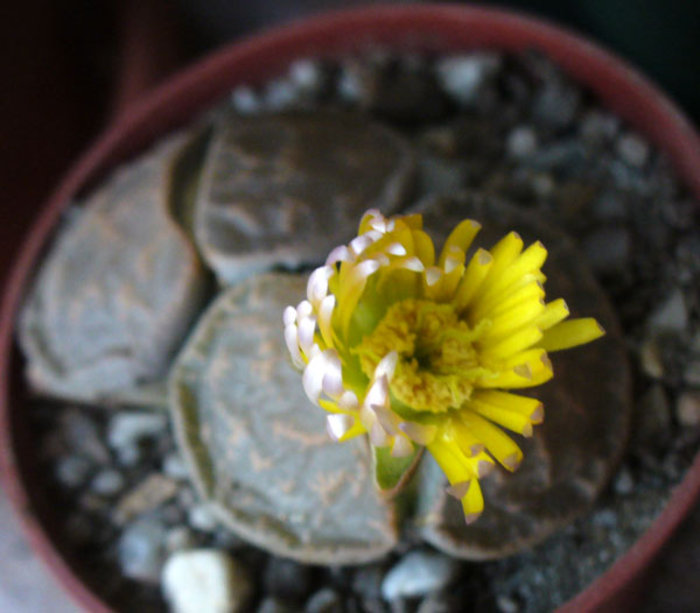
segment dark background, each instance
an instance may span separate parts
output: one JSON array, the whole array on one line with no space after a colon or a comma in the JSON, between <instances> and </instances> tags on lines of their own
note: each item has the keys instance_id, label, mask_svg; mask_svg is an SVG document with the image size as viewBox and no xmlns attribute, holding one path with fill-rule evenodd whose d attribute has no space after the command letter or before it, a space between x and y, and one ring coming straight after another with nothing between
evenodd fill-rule
<instances>
[{"instance_id":1,"label":"dark background","mask_svg":"<svg viewBox=\"0 0 700 613\"><path fill-rule=\"evenodd\" d=\"M0 238L3 254L14 252L38 207L66 169L107 123L142 93L178 68L227 42L274 24L329 8L341 8L374 3L334 0L43 0L0 1L0 197ZM700 62L700 0L517 0L482 4L513 8L555 21L603 44L642 70L680 105L697 125L700 121L700 85L697 78ZM700 576L700 509L696 509L655 567L649 586L648 610L671 610L663 605L673 603L672 610L691 610L700 603L700 588L693 579ZM0 283L11 259L0 262Z\"/></svg>"}]
</instances>

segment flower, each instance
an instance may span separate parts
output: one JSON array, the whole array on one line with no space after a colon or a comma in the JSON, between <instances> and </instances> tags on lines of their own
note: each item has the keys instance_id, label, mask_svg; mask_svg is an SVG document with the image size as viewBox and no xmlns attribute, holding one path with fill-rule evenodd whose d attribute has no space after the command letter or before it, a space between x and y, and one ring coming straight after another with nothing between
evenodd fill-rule
<instances>
[{"instance_id":1,"label":"flower","mask_svg":"<svg viewBox=\"0 0 700 613\"><path fill-rule=\"evenodd\" d=\"M516 470L524 455L516 443L503 429L528 437L545 416L540 401L510 391L540 385L554 376L548 353L586 343L605 333L593 318L568 319L569 308L561 298L546 303L542 268L548 253L539 241L524 249L523 240L512 231L489 250L477 248L468 261L466 255L481 226L473 220L464 220L453 229L438 257L431 238L423 231L421 214L386 218L374 209L363 215L356 239L331 251L326 262L309 276L306 300L284 309L284 336L294 365L303 372L302 383L309 400L327 410L327 431L338 442L367 432L376 457L378 484L387 488L395 485L417 451L425 447L438 463L451 485L447 491L461 501L467 523L475 520L483 510L483 498L479 481L497 462L510 471Z\"/></svg>"}]
</instances>

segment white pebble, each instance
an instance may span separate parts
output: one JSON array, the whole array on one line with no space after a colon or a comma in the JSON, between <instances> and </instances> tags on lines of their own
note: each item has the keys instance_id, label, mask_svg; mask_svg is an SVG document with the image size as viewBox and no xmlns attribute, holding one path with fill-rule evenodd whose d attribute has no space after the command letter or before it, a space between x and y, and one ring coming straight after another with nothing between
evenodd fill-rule
<instances>
[{"instance_id":1,"label":"white pebble","mask_svg":"<svg viewBox=\"0 0 700 613\"><path fill-rule=\"evenodd\" d=\"M126 412L115 415L110 421L108 427L107 439L110 446L114 449L124 448L139 442L140 440L158 435L167 427L167 416L163 413L137 413Z\"/></svg>"},{"instance_id":2,"label":"white pebble","mask_svg":"<svg viewBox=\"0 0 700 613\"><path fill-rule=\"evenodd\" d=\"M258 96L252 88L244 85L236 88L231 95L231 102L235 110L242 114L249 114L254 113L260 110L260 101Z\"/></svg>"},{"instance_id":3,"label":"white pebble","mask_svg":"<svg viewBox=\"0 0 700 613\"><path fill-rule=\"evenodd\" d=\"M401 598L412 598L422 596L443 588L454 578L456 570L456 563L453 559L441 554L418 550L409 553L396 564L386 575L381 586L382 595L386 600L391 601Z\"/></svg>"},{"instance_id":4,"label":"white pebble","mask_svg":"<svg viewBox=\"0 0 700 613\"><path fill-rule=\"evenodd\" d=\"M507 151L509 156L519 159L525 158L536 151L538 143L537 136L534 130L528 126L520 126L513 129L508 136L506 146Z\"/></svg>"},{"instance_id":5,"label":"white pebble","mask_svg":"<svg viewBox=\"0 0 700 613\"><path fill-rule=\"evenodd\" d=\"M470 55L446 57L437 62L436 71L438 80L444 91L458 102L467 105L473 103L476 99L483 83L491 76L497 72L501 64L500 58L492 54L470 54Z\"/></svg>"}]
</instances>

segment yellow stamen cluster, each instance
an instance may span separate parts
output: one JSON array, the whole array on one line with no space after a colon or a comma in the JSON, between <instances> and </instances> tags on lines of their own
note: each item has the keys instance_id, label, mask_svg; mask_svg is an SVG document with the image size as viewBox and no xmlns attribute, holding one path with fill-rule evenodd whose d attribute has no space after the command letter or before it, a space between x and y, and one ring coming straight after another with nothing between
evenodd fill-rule
<instances>
[{"instance_id":1,"label":"yellow stamen cluster","mask_svg":"<svg viewBox=\"0 0 700 613\"><path fill-rule=\"evenodd\" d=\"M433 242L423 230L420 214L385 218L377 211L368 211L361 221L358 236L348 245L333 249L326 263L310 275L306 300L284 311L285 337L294 364L303 371L303 386L310 399L328 411L328 433L339 442L366 432L375 447L388 447L393 457L411 456L417 446L426 446L450 481L449 492L461 500L467 521L475 520L484 508L479 480L498 462L510 471L517 469L523 453L502 428L531 437L533 424L541 423L544 413L540 401L508 391L542 384L554 376L547 352L584 344L604 334L598 323L590 318L567 320L569 310L562 299L545 302L543 266L548 252L539 241L524 249L523 240L514 232L507 235L489 250L477 249L467 262L467 253L481 225L466 219L451 232L440 254L436 256Z\"/></svg>"}]
</instances>

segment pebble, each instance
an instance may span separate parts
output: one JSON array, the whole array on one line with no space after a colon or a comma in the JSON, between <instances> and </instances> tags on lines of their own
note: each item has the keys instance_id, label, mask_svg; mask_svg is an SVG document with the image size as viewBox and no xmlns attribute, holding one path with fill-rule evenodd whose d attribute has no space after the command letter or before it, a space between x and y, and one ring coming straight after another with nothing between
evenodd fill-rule
<instances>
[{"instance_id":1,"label":"pebble","mask_svg":"<svg viewBox=\"0 0 700 613\"><path fill-rule=\"evenodd\" d=\"M665 373L665 368L662 355L662 352L657 339L652 337L646 339L641 345L639 355L642 369L645 374L654 379L660 379L664 377Z\"/></svg>"},{"instance_id":2,"label":"pebble","mask_svg":"<svg viewBox=\"0 0 700 613\"><path fill-rule=\"evenodd\" d=\"M224 552L208 549L175 552L169 557L162 571L162 586L163 592L174 613L234 613L243 609L246 605L253 591L253 586L244 567Z\"/></svg>"},{"instance_id":3,"label":"pebble","mask_svg":"<svg viewBox=\"0 0 700 613\"><path fill-rule=\"evenodd\" d=\"M613 487L615 492L624 496L631 494L634 490L635 484L633 476L628 468L622 468L618 473L614 481Z\"/></svg>"},{"instance_id":4,"label":"pebble","mask_svg":"<svg viewBox=\"0 0 700 613\"><path fill-rule=\"evenodd\" d=\"M617 117L603 112L594 110L586 113L581 121L579 132L584 139L593 143L601 143L607 141L611 141L618 133L620 121Z\"/></svg>"},{"instance_id":5,"label":"pebble","mask_svg":"<svg viewBox=\"0 0 700 613\"><path fill-rule=\"evenodd\" d=\"M366 599L379 599L382 593L381 588L385 572L382 566L377 564L373 564L360 567L356 571L352 580L352 587L354 592Z\"/></svg>"},{"instance_id":6,"label":"pebble","mask_svg":"<svg viewBox=\"0 0 700 613\"><path fill-rule=\"evenodd\" d=\"M185 526L177 526L167 531L164 539L166 550L170 553L187 549L192 549L197 543L197 539L192 530Z\"/></svg>"},{"instance_id":7,"label":"pebble","mask_svg":"<svg viewBox=\"0 0 700 613\"><path fill-rule=\"evenodd\" d=\"M117 461L122 467L128 468L136 466L142 460L142 452L137 444L130 444L118 448L116 452L117 457Z\"/></svg>"},{"instance_id":8,"label":"pebble","mask_svg":"<svg viewBox=\"0 0 700 613\"><path fill-rule=\"evenodd\" d=\"M174 479L184 481L189 479L189 471L186 463L178 452L173 452L168 454L163 461L162 468L164 474Z\"/></svg>"},{"instance_id":9,"label":"pebble","mask_svg":"<svg viewBox=\"0 0 700 613\"><path fill-rule=\"evenodd\" d=\"M342 613L344 609L339 594L331 588L322 588L310 597L304 608L305 613Z\"/></svg>"},{"instance_id":10,"label":"pebble","mask_svg":"<svg viewBox=\"0 0 700 613\"><path fill-rule=\"evenodd\" d=\"M201 503L193 506L188 510L187 517L189 525L198 530L205 532L212 532L218 527L219 523L217 518L207 503Z\"/></svg>"},{"instance_id":11,"label":"pebble","mask_svg":"<svg viewBox=\"0 0 700 613\"><path fill-rule=\"evenodd\" d=\"M299 608L295 604L289 603L277 597L265 597L260 604L255 613L299 613Z\"/></svg>"},{"instance_id":12,"label":"pebble","mask_svg":"<svg viewBox=\"0 0 700 613\"><path fill-rule=\"evenodd\" d=\"M685 332L688 325L688 320L689 316L682 290L678 288L674 288L667 297L653 312L649 319L648 326L652 333L661 332L670 332L681 334Z\"/></svg>"},{"instance_id":13,"label":"pebble","mask_svg":"<svg viewBox=\"0 0 700 613\"><path fill-rule=\"evenodd\" d=\"M450 602L447 596L444 592L438 592L428 596L428 597L422 600L416 612L417 613L451 613L454 609L454 604Z\"/></svg>"},{"instance_id":14,"label":"pebble","mask_svg":"<svg viewBox=\"0 0 700 613\"><path fill-rule=\"evenodd\" d=\"M303 58L292 63L289 69L289 79L299 90L308 93L316 93L321 89L324 78L324 69L320 62L307 58Z\"/></svg>"},{"instance_id":15,"label":"pebble","mask_svg":"<svg viewBox=\"0 0 700 613\"><path fill-rule=\"evenodd\" d=\"M525 158L536 151L538 144L537 134L530 126L520 126L513 129L507 137L506 146L507 153L511 157L519 159Z\"/></svg>"},{"instance_id":16,"label":"pebble","mask_svg":"<svg viewBox=\"0 0 700 613\"><path fill-rule=\"evenodd\" d=\"M165 530L163 525L154 518L145 518L136 521L126 527L120 537L118 544L118 556L121 569L127 577L151 583L158 582L164 558L164 550Z\"/></svg>"},{"instance_id":17,"label":"pebble","mask_svg":"<svg viewBox=\"0 0 700 613\"><path fill-rule=\"evenodd\" d=\"M676 418L681 426L689 428L697 428L700 424L700 391L686 391L680 395L677 402L676 409Z\"/></svg>"},{"instance_id":18,"label":"pebble","mask_svg":"<svg viewBox=\"0 0 700 613\"><path fill-rule=\"evenodd\" d=\"M670 435L671 423L671 412L667 396L662 385L654 383L640 399L634 424L632 430L632 440L634 448L642 453L662 447L667 441Z\"/></svg>"},{"instance_id":19,"label":"pebble","mask_svg":"<svg viewBox=\"0 0 700 613\"><path fill-rule=\"evenodd\" d=\"M580 92L575 88L557 80L546 82L543 88L538 91L533 102L533 116L538 123L549 128L560 130L569 126L574 119L580 103Z\"/></svg>"},{"instance_id":20,"label":"pebble","mask_svg":"<svg viewBox=\"0 0 700 613\"><path fill-rule=\"evenodd\" d=\"M167 428L167 416L163 413L139 413L123 412L116 415L111 419L108 426L107 439L110 446L114 449L122 449L136 444L143 439L156 436Z\"/></svg>"},{"instance_id":21,"label":"pebble","mask_svg":"<svg viewBox=\"0 0 700 613\"><path fill-rule=\"evenodd\" d=\"M650 150L648 143L636 134L627 133L619 138L616 145L616 151L623 161L629 165L636 168L640 168L644 166L649 158Z\"/></svg>"},{"instance_id":22,"label":"pebble","mask_svg":"<svg viewBox=\"0 0 700 613\"><path fill-rule=\"evenodd\" d=\"M511 597L506 595L499 595L496 599L496 607L500 613L517 613L521 610L519 605L517 601Z\"/></svg>"},{"instance_id":23,"label":"pebble","mask_svg":"<svg viewBox=\"0 0 700 613\"><path fill-rule=\"evenodd\" d=\"M251 87L243 85L236 88L231 95L231 102L235 110L242 114L249 114L260 110L261 106L259 97Z\"/></svg>"},{"instance_id":24,"label":"pebble","mask_svg":"<svg viewBox=\"0 0 700 613\"><path fill-rule=\"evenodd\" d=\"M592 205L592 211L595 217L603 222L620 221L626 219L627 215L627 206L625 200L619 193L612 191L605 191L595 199Z\"/></svg>"},{"instance_id":25,"label":"pebble","mask_svg":"<svg viewBox=\"0 0 700 613\"><path fill-rule=\"evenodd\" d=\"M114 518L117 523L123 523L136 516L153 510L176 495L178 486L176 482L159 473L152 473L122 497L116 506Z\"/></svg>"},{"instance_id":26,"label":"pebble","mask_svg":"<svg viewBox=\"0 0 700 613\"><path fill-rule=\"evenodd\" d=\"M310 567L284 558L271 557L266 566L263 577L263 582L266 592L270 594L281 598L294 600L304 598L311 591L311 578Z\"/></svg>"},{"instance_id":27,"label":"pebble","mask_svg":"<svg viewBox=\"0 0 700 613\"><path fill-rule=\"evenodd\" d=\"M93 478L90 486L92 491L97 494L104 496L112 496L118 494L124 488L125 482L124 476L119 472L113 469L106 469L101 471Z\"/></svg>"},{"instance_id":28,"label":"pebble","mask_svg":"<svg viewBox=\"0 0 700 613\"><path fill-rule=\"evenodd\" d=\"M444 91L460 104L468 106L476 101L484 83L498 72L501 66L501 59L497 55L485 53L476 53L468 55L445 57L438 61L435 68L438 81Z\"/></svg>"},{"instance_id":29,"label":"pebble","mask_svg":"<svg viewBox=\"0 0 700 613\"><path fill-rule=\"evenodd\" d=\"M65 440L70 450L86 457L96 463L105 464L110 461L110 454L102 439L98 428L94 421L80 409L67 410L62 416L61 425Z\"/></svg>"},{"instance_id":30,"label":"pebble","mask_svg":"<svg viewBox=\"0 0 700 613\"><path fill-rule=\"evenodd\" d=\"M73 455L62 458L58 461L55 467L55 474L60 483L71 488L76 488L82 485L86 480L91 469L91 463L83 457Z\"/></svg>"},{"instance_id":31,"label":"pebble","mask_svg":"<svg viewBox=\"0 0 700 613\"><path fill-rule=\"evenodd\" d=\"M267 110L278 111L288 109L296 103L298 99L298 92L292 83L284 79L277 79L269 82L265 88L264 97L265 105Z\"/></svg>"},{"instance_id":32,"label":"pebble","mask_svg":"<svg viewBox=\"0 0 700 613\"><path fill-rule=\"evenodd\" d=\"M685 367L683 373L683 378L685 382L689 385L693 386L700 387L700 360L696 359L695 360L688 362Z\"/></svg>"},{"instance_id":33,"label":"pebble","mask_svg":"<svg viewBox=\"0 0 700 613\"><path fill-rule=\"evenodd\" d=\"M443 588L448 585L455 575L457 568L456 561L442 554L421 550L417 550L407 554L389 571L382 582L381 591L385 600L391 601L401 598L410 598L424 596L432 592Z\"/></svg>"}]
</instances>

